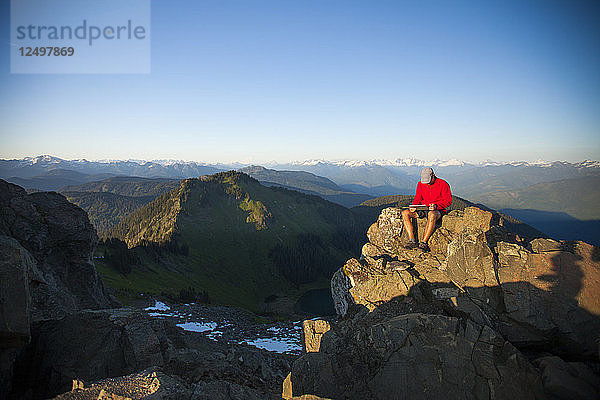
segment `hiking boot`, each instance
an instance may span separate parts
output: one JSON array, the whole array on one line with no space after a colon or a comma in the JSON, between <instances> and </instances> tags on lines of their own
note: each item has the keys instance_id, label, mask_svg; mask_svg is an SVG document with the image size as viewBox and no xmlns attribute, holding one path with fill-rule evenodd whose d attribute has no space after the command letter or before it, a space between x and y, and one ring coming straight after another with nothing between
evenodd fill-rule
<instances>
[{"instance_id":1,"label":"hiking boot","mask_svg":"<svg viewBox=\"0 0 600 400\"><path fill-rule=\"evenodd\" d=\"M414 241L410 241L403 247L406 249L414 249L418 247L417 243Z\"/></svg>"},{"instance_id":2,"label":"hiking boot","mask_svg":"<svg viewBox=\"0 0 600 400\"><path fill-rule=\"evenodd\" d=\"M420 249L425 252L429 252L431 250L426 242L420 242L418 246L419 248Z\"/></svg>"}]
</instances>

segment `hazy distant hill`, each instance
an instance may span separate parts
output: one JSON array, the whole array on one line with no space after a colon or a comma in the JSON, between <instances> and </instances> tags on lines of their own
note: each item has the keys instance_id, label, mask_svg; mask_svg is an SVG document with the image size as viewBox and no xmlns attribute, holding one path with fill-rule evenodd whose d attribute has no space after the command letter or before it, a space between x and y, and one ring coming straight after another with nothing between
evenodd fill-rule
<instances>
[{"instance_id":1,"label":"hazy distant hill","mask_svg":"<svg viewBox=\"0 0 600 400\"><path fill-rule=\"evenodd\" d=\"M316 284L328 288L331 273L341 265L347 257L357 255L367 227L371 221L353 214L350 210L317 197L275 187L267 187L245 174L237 172L227 172L197 179L185 179L177 188L160 196L123 219L112 231L112 235L127 242L129 246L138 246L136 253L144 261L125 277L103 273L109 285L118 288L132 287L144 291L153 291L157 282L164 282L164 290L176 290L179 286L192 286L208 292L210 298L220 303L232 304L256 310L260 302L271 296L285 296L295 293L299 296L307 285L312 289ZM172 253L164 252L156 259L149 255L157 246L172 249Z\"/></svg>"},{"instance_id":2,"label":"hazy distant hill","mask_svg":"<svg viewBox=\"0 0 600 400\"><path fill-rule=\"evenodd\" d=\"M157 178L147 178L123 176L113 177L99 181L90 182L86 184L82 184L74 186L67 186L62 188L61 191L66 192L106 192L126 196L157 196L173 189L179 186L179 180L175 179Z\"/></svg>"},{"instance_id":3,"label":"hazy distant hill","mask_svg":"<svg viewBox=\"0 0 600 400\"><path fill-rule=\"evenodd\" d=\"M329 179L303 171L280 171L269 169L259 166L251 166L241 169L241 171L260 181L263 185L272 186L279 186L309 194L317 195L331 201L347 207L353 207L372 197L371 196L345 190Z\"/></svg>"},{"instance_id":4,"label":"hazy distant hill","mask_svg":"<svg viewBox=\"0 0 600 400\"><path fill-rule=\"evenodd\" d=\"M564 212L578 219L585 220L600 219L600 176L590 176L582 178L567 179L551 182L541 183L520 189L497 191L482 194L476 199L484 204L497 209L509 208L514 209L532 209L541 211Z\"/></svg>"},{"instance_id":5,"label":"hazy distant hill","mask_svg":"<svg viewBox=\"0 0 600 400\"><path fill-rule=\"evenodd\" d=\"M26 189L33 189L43 191L56 191L65 186L70 185L76 185L87 182L103 179L112 175L108 174L100 174L90 175L71 170L56 168L35 176L26 178L16 177L7 177L6 181L16 184Z\"/></svg>"},{"instance_id":6,"label":"hazy distant hill","mask_svg":"<svg viewBox=\"0 0 600 400\"><path fill-rule=\"evenodd\" d=\"M140 207L148 203L153 200L156 196L124 196L108 192L61 192L67 199L87 212L90 220L96 229L99 237L106 237L108 231L116 225L121 219Z\"/></svg>"},{"instance_id":7,"label":"hazy distant hill","mask_svg":"<svg viewBox=\"0 0 600 400\"><path fill-rule=\"evenodd\" d=\"M452 188L454 192L468 198L478 199L491 192L521 189L540 183L591 176L600 177L600 169L596 167L581 167L573 164L556 162L548 166L515 165L488 166L468 169L449 176Z\"/></svg>"},{"instance_id":8,"label":"hazy distant hill","mask_svg":"<svg viewBox=\"0 0 600 400\"><path fill-rule=\"evenodd\" d=\"M83 184L63 187L60 191L71 202L79 206L87 212L91 222L96 227L99 237L106 237L109 230L117 224L119 220L138 208L152 201L158 196L179 186L179 180L174 180L159 178L154 179L134 177L124 177L120 176Z\"/></svg>"},{"instance_id":9,"label":"hazy distant hill","mask_svg":"<svg viewBox=\"0 0 600 400\"><path fill-rule=\"evenodd\" d=\"M323 176L330 179L345 190L365 194L372 196L378 196L390 194L407 194L414 190L417 181L402 171L394 171L383 166L371 163L355 163L340 164L325 162L318 162L313 164L284 164L277 167L283 169L301 171L307 171L319 176Z\"/></svg>"},{"instance_id":10,"label":"hazy distant hill","mask_svg":"<svg viewBox=\"0 0 600 400\"><path fill-rule=\"evenodd\" d=\"M554 212L526 209L501 209L503 213L525 222L530 225L544 232L553 238L560 240L580 240L596 246L600 246L600 219L590 220L579 220L563 212Z\"/></svg>"},{"instance_id":11,"label":"hazy distant hill","mask_svg":"<svg viewBox=\"0 0 600 400\"><path fill-rule=\"evenodd\" d=\"M330 179L346 190L378 196L414 193L421 169L425 166L432 166L438 176L448 181L454 193L466 198L472 198L491 191L517 189L539 183L588 176L600 176L600 163L593 161L586 161L578 163L557 162L531 163L522 162L502 163L485 163L479 164L467 163L456 160L427 162L413 159L398 159L400 160L350 161L339 161L335 162L322 160L288 164L275 165L274 168L307 171Z\"/></svg>"}]
</instances>

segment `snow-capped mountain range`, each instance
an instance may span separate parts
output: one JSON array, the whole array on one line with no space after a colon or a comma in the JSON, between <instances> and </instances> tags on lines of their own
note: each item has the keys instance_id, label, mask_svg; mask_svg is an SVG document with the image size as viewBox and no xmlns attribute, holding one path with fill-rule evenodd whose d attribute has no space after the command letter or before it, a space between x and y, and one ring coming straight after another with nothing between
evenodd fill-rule
<instances>
[{"instance_id":1,"label":"snow-capped mountain range","mask_svg":"<svg viewBox=\"0 0 600 400\"><path fill-rule=\"evenodd\" d=\"M374 160L334 160L316 159L301 161L296 161L289 163L291 165L300 166L331 165L349 167L373 166L374 165L386 167L423 167L427 166L443 168L444 167L474 167L501 166L506 165L524 167L528 166L541 167L551 167L558 164L563 165L570 165L579 168L600 168L600 161L588 160L575 163L571 163L563 161L557 161L537 160L532 162L522 161L501 162L488 160L480 162L472 162L455 159L443 160L438 159L432 160L423 160L410 157L408 158L400 158L393 160L378 159ZM288 164L269 163L273 166Z\"/></svg>"},{"instance_id":2,"label":"snow-capped mountain range","mask_svg":"<svg viewBox=\"0 0 600 400\"><path fill-rule=\"evenodd\" d=\"M455 159L442 160L438 159L430 160L424 160L412 157L390 159L356 160L348 159L336 160L314 159L284 163L272 161L259 164L269 167L275 168L279 166L312 167L319 165L324 165L353 168L370 166L393 167L421 167L428 166L441 168L450 167L475 167L498 166L533 167L543 167L547 168L559 165L570 166L577 168L600 168L600 161L594 160L586 160L574 163L559 161L538 160L533 162L523 161L513 161L507 162L487 160L480 162L473 162ZM16 166L25 166L42 165L62 167L69 165L73 166L92 165L137 165L151 168L155 165L166 167L189 165L187 166L223 168L239 168L248 166L253 164L240 162L228 163L212 163L169 159L151 160L130 159L126 160L109 159L97 160L76 159L67 160L49 155L41 155L33 157L27 157L20 159L0 160L3 163L10 163Z\"/></svg>"}]
</instances>

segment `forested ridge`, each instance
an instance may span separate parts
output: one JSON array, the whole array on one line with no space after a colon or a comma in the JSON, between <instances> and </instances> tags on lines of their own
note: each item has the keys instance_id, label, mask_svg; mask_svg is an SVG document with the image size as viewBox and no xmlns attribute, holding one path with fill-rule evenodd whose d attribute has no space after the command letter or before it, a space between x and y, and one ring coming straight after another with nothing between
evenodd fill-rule
<instances>
[{"instance_id":1,"label":"forested ridge","mask_svg":"<svg viewBox=\"0 0 600 400\"><path fill-rule=\"evenodd\" d=\"M126 244L128 251L137 255L129 270L128 265L112 269L127 277L114 279L132 279L145 268L156 270L157 276L174 275L187 277L188 286L173 287L173 293L190 286L219 302L243 305L251 309L270 295L284 295L290 290L302 290L303 285L329 281L332 274L347 257L358 255L371 219L314 195L308 195L284 188L263 186L257 180L239 172L229 171L199 178L182 180L178 187L160 196L122 219L109 233L112 238ZM121 254L123 246L113 249L105 242L109 253ZM127 262L134 260L121 256ZM110 257L104 264L110 265Z\"/></svg>"}]
</instances>

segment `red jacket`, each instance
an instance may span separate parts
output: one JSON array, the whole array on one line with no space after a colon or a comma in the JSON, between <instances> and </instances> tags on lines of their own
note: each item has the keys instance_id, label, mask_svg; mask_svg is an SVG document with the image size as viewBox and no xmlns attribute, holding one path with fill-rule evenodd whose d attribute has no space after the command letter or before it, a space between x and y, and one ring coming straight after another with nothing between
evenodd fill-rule
<instances>
[{"instance_id":1,"label":"red jacket","mask_svg":"<svg viewBox=\"0 0 600 400\"><path fill-rule=\"evenodd\" d=\"M433 184L424 184L419 181L417 187L416 194L412 204L416 205L421 204L427 205L436 204L436 209L442 212L444 212L446 208L450 206L452 202L452 197L450 187L446 181L436 176Z\"/></svg>"}]
</instances>

